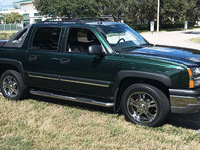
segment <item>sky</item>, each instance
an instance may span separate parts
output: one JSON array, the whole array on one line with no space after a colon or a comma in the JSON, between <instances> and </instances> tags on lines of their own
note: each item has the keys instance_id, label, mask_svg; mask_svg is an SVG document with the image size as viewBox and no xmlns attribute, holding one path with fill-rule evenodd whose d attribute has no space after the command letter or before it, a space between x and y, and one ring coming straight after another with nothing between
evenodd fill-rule
<instances>
[{"instance_id":1,"label":"sky","mask_svg":"<svg viewBox=\"0 0 200 150\"><path fill-rule=\"evenodd\" d=\"M13 8L13 2L21 1L19 0L0 0L0 9L3 10L1 9Z\"/></svg>"}]
</instances>

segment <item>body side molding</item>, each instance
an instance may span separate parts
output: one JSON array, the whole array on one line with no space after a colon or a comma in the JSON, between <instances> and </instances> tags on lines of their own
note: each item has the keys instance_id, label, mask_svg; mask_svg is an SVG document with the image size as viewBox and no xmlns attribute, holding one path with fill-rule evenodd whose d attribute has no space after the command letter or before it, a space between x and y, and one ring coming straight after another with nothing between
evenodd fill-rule
<instances>
[{"instance_id":1,"label":"body side molding","mask_svg":"<svg viewBox=\"0 0 200 150\"><path fill-rule=\"evenodd\" d=\"M42 73L28 72L28 76L32 78L37 78L50 80L54 80L64 82L68 82L70 83L81 84L95 86L107 88L110 86L110 82L109 81L105 81L92 79L82 78L76 77L64 76L54 75Z\"/></svg>"}]
</instances>

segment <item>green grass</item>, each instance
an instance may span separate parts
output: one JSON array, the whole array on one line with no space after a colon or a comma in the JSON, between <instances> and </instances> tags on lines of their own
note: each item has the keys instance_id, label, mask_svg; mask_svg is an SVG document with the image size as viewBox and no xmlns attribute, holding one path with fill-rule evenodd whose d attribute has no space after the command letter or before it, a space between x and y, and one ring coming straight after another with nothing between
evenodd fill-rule
<instances>
[{"instance_id":1,"label":"green grass","mask_svg":"<svg viewBox=\"0 0 200 150\"><path fill-rule=\"evenodd\" d=\"M0 40L8 39L12 37L12 36L18 32L19 31L4 31L0 32Z\"/></svg>"},{"instance_id":2,"label":"green grass","mask_svg":"<svg viewBox=\"0 0 200 150\"><path fill-rule=\"evenodd\" d=\"M200 38L198 37L199 38L194 38L190 39L190 41L196 43L200 43Z\"/></svg>"},{"instance_id":3,"label":"green grass","mask_svg":"<svg viewBox=\"0 0 200 150\"><path fill-rule=\"evenodd\" d=\"M103 110L99 111L94 108L83 107L71 105L57 104L53 104L45 102L28 99L29 100L17 101L9 101L1 97L0 100L0 150L16 150L14 149L26 150L30 149L37 150L69 150L73 149L80 150L86 149L105 150L125 149L130 150L134 149L138 150L143 149L147 150L166 149L166 150L173 149L189 149L187 150L195 149L199 149L200 145L200 133L194 130L174 126L167 124L157 128L151 128L133 124L126 121L122 115L110 113L109 110Z\"/></svg>"}]
</instances>

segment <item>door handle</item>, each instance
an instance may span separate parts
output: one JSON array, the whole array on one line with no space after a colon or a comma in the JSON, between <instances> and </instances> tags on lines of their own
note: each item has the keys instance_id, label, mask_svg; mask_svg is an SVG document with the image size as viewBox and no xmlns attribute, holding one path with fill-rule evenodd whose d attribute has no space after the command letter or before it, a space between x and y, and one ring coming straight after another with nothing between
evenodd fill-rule
<instances>
[{"instance_id":1,"label":"door handle","mask_svg":"<svg viewBox=\"0 0 200 150\"><path fill-rule=\"evenodd\" d=\"M30 56L29 57L29 61L36 61L37 60L37 56L33 55L32 55Z\"/></svg>"},{"instance_id":2,"label":"door handle","mask_svg":"<svg viewBox=\"0 0 200 150\"><path fill-rule=\"evenodd\" d=\"M70 63L70 59L66 58L61 58L60 61L61 64L66 64Z\"/></svg>"}]
</instances>

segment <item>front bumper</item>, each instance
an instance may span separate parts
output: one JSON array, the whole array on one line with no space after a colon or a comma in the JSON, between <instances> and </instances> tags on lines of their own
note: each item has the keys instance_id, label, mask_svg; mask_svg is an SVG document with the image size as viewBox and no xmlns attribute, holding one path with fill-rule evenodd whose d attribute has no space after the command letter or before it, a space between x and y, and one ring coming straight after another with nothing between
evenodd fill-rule
<instances>
[{"instance_id":1,"label":"front bumper","mask_svg":"<svg viewBox=\"0 0 200 150\"><path fill-rule=\"evenodd\" d=\"M184 90L178 89L171 89L169 90L170 96L171 112L174 113L185 114L190 113L194 113L199 111L200 109L200 88L195 89Z\"/></svg>"}]
</instances>

